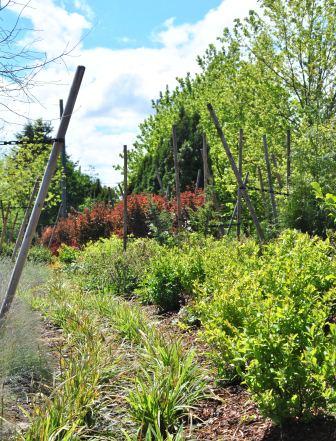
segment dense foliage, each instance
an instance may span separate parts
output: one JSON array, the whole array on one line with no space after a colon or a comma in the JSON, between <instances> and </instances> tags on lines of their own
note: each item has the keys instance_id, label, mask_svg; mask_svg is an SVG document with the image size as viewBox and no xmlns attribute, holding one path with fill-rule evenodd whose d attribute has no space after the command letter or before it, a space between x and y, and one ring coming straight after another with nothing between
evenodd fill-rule
<instances>
[{"instance_id":1,"label":"dense foliage","mask_svg":"<svg viewBox=\"0 0 336 441\"><path fill-rule=\"evenodd\" d=\"M187 303L184 316L187 324L201 324L200 334L211 348L210 356L218 370L219 379L230 381L234 380L246 384L262 413L277 422L283 423L292 418L309 418L319 410L333 410L336 398L335 369L336 346L335 303L335 250L329 242L294 231L287 230L277 239L262 247L252 240L240 243L227 239L216 241L211 238L205 239L195 235L182 236L170 245L161 245L153 240L144 239L131 241L126 254L122 254L122 241L116 237L89 245L74 260L68 268L77 277L84 281L85 290L129 295L134 291L143 302L156 304L160 311L177 310Z\"/></svg>"},{"instance_id":2,"label":"dense foliage","mask_svg":"<svg viewBox=\"0 0 336 441\"><path fill-rule=\"evenodd\" d=\"M172 181L172 159L171 136L172 125L177 124L182 183L195 182L201 158L199 153L201 133L207 134L216 191L221 203L235 199L237 186L225 154L205 105L210 102L214 106L235 157L239 129L244 128L244 173L250 172L249 182L252 187L259 187L258 170L259 166L266 182L266 170L263 152L262 135L266 133L271 153L276 157L272 163L274 184L277 191L283 190L286 183L286 129L291 128L292 140L292 172L288 186L291 194L287 199L279 195L278 201L282 225L316 233L323 234L330 225L324 212L318 207L310 185L312 181L319 181L325 191L335 193L336 176L334 167L336 94L334 88L336 72L335 67L336 6L333 0L303 1L275 1L261 0L259 13L253 12L243 21L237 20L232 31L226 29L217 44L210 45L205 54L198 61L201 72L193 78L188 75L179 80L179 85L174 91L166 90L153 105L155 113L145 120L140 128L140 132L130 164L132 188L138 191L148 190L159 191L155 170L159 170L165 186ZM250 190L259 218L268 220L270 207L265 210L260 192ZM277 171L282 180L275 179ZM245 217L245 230L249 222ZM188 161L189 153L194 160Z\"/></svg>"},{"instance_id":3,"label":"dense foliage","mask_svg":"<svg viewBox=\"0 0 336 441\"><path fill-rule=\"evenodd\" d=\"M7 243L12 243L15 239L36 180L41 180L51 149L51 136L52 128L50 124L39 119L33 123L27 124L21 133L17 134L17 139L20 143L12 148L6 155L0 158L0 202L1 224L0 249L5 249ZM84 205L89 205L90 201L114 199L116 194L103 187L98 180L82 172L76 163L67 156L66 178L68 206L77 210ZM62 169L59 162L59 166L51 182L48 194L40 220L40 226L55 223L61 200L61 189Z\"/></svg>"},{"instance_id":4,"label":"dense foliage","mask_svg":"<svg viewBox=\"0 0 336 441\"><path fill-rule=\"evenodd\" d=\"M119 201L113 208L110 204L97 203L90 209L86 208L82 213L74 212L68 218L60 220L55 227L50 226L44 229L41 236L41 243L46 246L50 246L54 253L63 244L75 247L80 247L88 242L109 237L113 233L119 236L123 235L123 202ZM135 237L145 237L149 235L161 241L167 240L176 227L176 199L169 200L159 195L141 194L135 194L128 197L127 213L128 217L127 225L128 233ZM202 191L194 192L185 191L181 195L182 217L183 225L187 227L193 212L204 205L204 195Z\"/></svg>"}]
</instances>

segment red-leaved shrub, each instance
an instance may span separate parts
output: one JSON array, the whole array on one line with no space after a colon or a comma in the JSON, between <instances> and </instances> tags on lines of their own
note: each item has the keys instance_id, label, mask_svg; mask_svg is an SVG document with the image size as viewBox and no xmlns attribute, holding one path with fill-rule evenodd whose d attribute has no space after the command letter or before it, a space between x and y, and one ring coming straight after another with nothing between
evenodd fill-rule
<instances>
[{"instance_id":1,"label":"red-leaved shrub","mask_svg":"<svg viewBox=\"0 0 336 441\"><path fill-rule=\"evenodd\" d=\"M94 241L102 237L109 237L112 233L122 236L123 230L123 202L119 201L113 208L109 205L102 203L97 203L91 210L85 209L83 213L73 212L65 219L61 219L55 227L46 227L43 231L41 237L41 243L46 246L49 246L53 253L57 253L58 249L62 243L75 247L80 247L91 240ZM150 215L153 207L159 212L168 211L176 215L177 209L176 199L168 201L162 196L158 195L142 194L128 195L128 233L136 237L146 237L149 232ZM195 210L204 204L204 194L201 190L197 192L188 191L181 193L181 204L184 218L188 217L188 209Z\"/></svg>"}]
</instances>

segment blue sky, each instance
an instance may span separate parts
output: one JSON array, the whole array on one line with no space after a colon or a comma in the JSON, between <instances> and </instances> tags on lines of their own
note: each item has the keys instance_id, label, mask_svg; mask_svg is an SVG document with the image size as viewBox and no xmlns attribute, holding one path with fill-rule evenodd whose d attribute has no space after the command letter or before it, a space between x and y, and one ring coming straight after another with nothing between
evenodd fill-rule
<instances>
[{"instance_id":1,"label":"blue sky","mask_svg":"<svg viewBox=\"0 0 336 441\"><path fill-rule=\"evenodd\" d=\"M158 29L162 28L162 24L168 19L173 17L177 25L188 22L193 23L203 18L210 9L218 6L222 2L218 0L161 0L157 1L153 0L92 0L87 2L88 6L92 9L93 16L92 17L93 27L89 35L84 41L84 47L91 48L101 46L115 48L134 47L157 47L159 44L153 40L153 35ZM67 0L65 3L70 10L75 10L73 1Z\"/></svg>"},{"instance_id":2,"label":"blue sky","mask_svg":"<svg viewBox=\"0 0 336 441\"><path fill-rule=\"evenodd\" d=\"M85 169L93 165L105 185L115 185L121 177L112 166L120 161L119 154L124 144L132 145L138 133L138 125L151 113L151 100L157 98L160 91L168 85L172 88L176 86L176 77L197 73L196 57L204 53L210 43L215 43L225 27L231 27L236 17L244 18L250 9L255 8L258 0L141 0L30 0L28 7L23 10L21 24L26 30L20 37L19 44L29 46L32 50L46 54L48 58L56 57L65 50L74 48L70 55L59 61L51 64L39 73L31 102L16 101L14 110L18 113L2 115L0 110L0 118L12 121L6 127L8 134L17 132L19 125L40 117L51 121L56 129L58 122L58 103L60 98L66 99L76 66L80 64L86 65L86 72L76 107L67 135L68 153ZM19 1L11 4L11 11L1 11L0 20L8 24L20 10Z\"/></svg>"}]
</instances>

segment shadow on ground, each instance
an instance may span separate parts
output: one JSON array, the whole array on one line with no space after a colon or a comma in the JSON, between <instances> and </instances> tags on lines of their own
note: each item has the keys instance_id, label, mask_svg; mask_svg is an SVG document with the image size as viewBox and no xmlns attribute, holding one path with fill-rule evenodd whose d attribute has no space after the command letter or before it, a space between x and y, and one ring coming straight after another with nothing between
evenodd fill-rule
<instances>
[{"instance_id":1,"label":"shadow on ground","mask_svg":"<svg viewBox=\"0 0 336 441\"><path fill-rule=\"evenodd\" d=\"M307 423L292 423L287 427L271 427L262 439L262 441L336 441L336 419L332 417L324 417L320 416Z\"/></svg>"}]
</instances>

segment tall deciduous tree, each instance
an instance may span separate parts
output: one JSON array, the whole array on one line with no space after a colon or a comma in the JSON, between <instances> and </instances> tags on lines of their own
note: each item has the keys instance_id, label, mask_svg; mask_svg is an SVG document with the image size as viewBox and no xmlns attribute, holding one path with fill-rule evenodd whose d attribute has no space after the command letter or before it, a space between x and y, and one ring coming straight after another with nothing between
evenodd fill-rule
<instances>
[{"instance_id":1,"label":"tall deciduous tree","mask_svg":"<svg viewBox=\"0 0 336 441\"><path fill-rule=\"evenodd\" d=\"M279 173L286 176L286 133L289 126L292 131L292 163L291 194L290 199L278 198L281 218L284 225L322 233L326 225L324 214L319 211L310 185L312 181L319 181L325 191L336 192L335 150L336 70L336 17L335 0L260 0L261 13L251 12L245 20L236 22L232 31L225 29L217 45L211 44L203 56L197 59L202 72L193 78L188 75L180 81L175 91L162 93L155 108L156 112L140 126L140 137L130 164L133 187L144 189L142 176L148 173L153 177L152 164L160 157L160 164L168 162L169 149L161 149L169 142L172 124L179 125L182 120L179 114L181 107L187 115L197 115L198 119L193 133L206 133L210 149L210 155L217 193L222 201L233 200L227 207L231 210L236 196L237 184L206 108L207 103L212 102L233 152L237 156L238 133L240 128L244 128L244 173L249 172L249 185L258 188L258 169L266 173L262 147L262 135L267 134L271 153L275 155ZM267 219L259 191L250 191L260 219ZM194 145L193 136L185 131L184 142ZM194 169L190 174L194 176L198 172Z\"/></svg>"}]
</instances>

